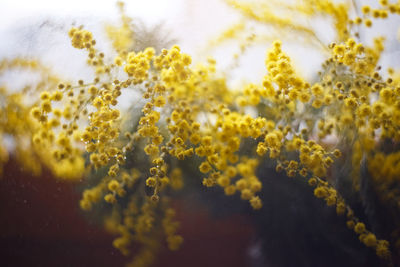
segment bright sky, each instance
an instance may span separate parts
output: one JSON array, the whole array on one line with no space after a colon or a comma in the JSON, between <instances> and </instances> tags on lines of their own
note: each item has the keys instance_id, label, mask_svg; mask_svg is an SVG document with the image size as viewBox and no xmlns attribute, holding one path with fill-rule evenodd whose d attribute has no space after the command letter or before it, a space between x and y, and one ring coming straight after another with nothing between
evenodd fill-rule
<instances>
[{"instance_id":1,"label":"bright sky","mask_svg":"<svg viewBox=\"0 0 400 267\"><path fill-rule=\"evenodd\" d=\"M17 21L21 19L43 15L59 15L64 16L71 15L78 16L82 15L87 16L94 16L115 17L117 13L115 6L116 1L112 0L70 0L66 1L48 0L0 0L0 30L8 27ZM177 15L181 10L183 0L148 0L142 1L136 0L126 1L128 13L134 16L140 17L150 22L154 22L160 19L166 19Z\"/></svg>"},{"instance_id":2,"label":"bright sky","mask_svg":"<svg viewBox=\"0 0 400 267\"><path fill-rule=\"evenodd\" d=\"M126 0L126 11L129 16L139 19L148 25L154 25L158 23L163 23L170 29L183 44L189 47L193 45L205 44L207 39L221 30L229 23L236 19L231 10L220 0ZM52 17L65 19L66 18L83 18L87 19L92 17L100 19L103 21L118 19L118 12L115 4L117 0L71 0L67 1L45 0L0 0L0 34L5 32L16 25L28 25L31 21L36 20L41 17L46 18Z\"/></svg>"}]
</instances>

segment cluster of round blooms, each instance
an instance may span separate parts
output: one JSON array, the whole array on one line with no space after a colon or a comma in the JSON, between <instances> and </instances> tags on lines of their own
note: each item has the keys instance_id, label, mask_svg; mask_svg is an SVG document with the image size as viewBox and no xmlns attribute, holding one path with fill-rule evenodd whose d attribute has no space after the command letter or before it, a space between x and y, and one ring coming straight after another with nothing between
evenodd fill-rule
<instances>
[{"instance_id":1,"label":"cluster of round blooms","mask_svg":"<svg viewBox=\"0 0 400 267\"><path fill-rule=\"evenodd\" d=\"M120 3L122 26L107 28L117 54L112 63L96 47L96 42L91 32L80 27L69 30L72 47L87 51L87 64L95 69L93 81L62 82L36 63L19 60L0 63L0 71L20 67L42 71L47 81L37 85L34 92L39 99L31 106L23 105L22 93L12 94L5 88L0 87L0 95L6 99L0 115L0 137L11 134L15 137L19 159L27 166L31 155L38 156L56 176L73 179L80 178L85 171L92 171L92 186L84 190L80 204L81 208L88 211L96 208L104 200L111 208L111 212L105 221L106 229L118 235L112 244L124 254L128 255L134 242L140 243L142 248L132 262L131 266L144 266L150 264L154 258L153 254L160 249L160 237L164 238L169 249L177 250L184 240L178 233L179 224L174 220L175 212L170 206L169 196L172 191L182 189L189 178L179 166L179 161L194 167L204 187L217 187L228 196L237 194L255 210L263 209L262 178L257 169L268 159L274 163L278 172L285 172L287 176L306 180L314 190L314 195L336 209L337 214L346 216L348 227L358 234L361 242L374 250L382 258L390 259L389 242L378 239L354 214L339 191L333 185L329 172L337 158L348 157L353 167L349 175L356 190L360 187L360 164L364 158L383 202L395 203L398 211L400 195L396 187L400 171L399 154L374 152L380 143L386 140L400 142L400 79L390 69L388 78L384 79L377 62L384 50L384 38L375 38L372 47L357 43L358 34L352 34L356 25L363 23L371 28L373 18L386 18L390 13L400 13L399 5L382 0L378 9L362 6L363 18L349 19L349 8L341 3L320 0L306 1L299 6L299 12L307 17L327 15L333 19L338 41L324 48L329 53L316 82L308 83L297 74L290 58L284 51L281 41L275 41L267 52L265 63L266 73L262 81L245 85L239 93L229 89L226 75L220 75L216 70L216 61L210 58L205 65L191 66L192 58L175 45L168 49L146 48L140 51L134 49L134 31ZM291 17L281 17L271 11L271 3L257 4L228 0L245 17L264 24L274 24L279 29L290 29L318 43L315 32ZM124 124L125 114L118 104L121 96L126 90L134 90L141 95L135 106L139 110ZM217 43L230 38L238 38L247 28L245 20L223 33ZM0 164L8 161L8 151L0 141ZM258 38L252 34L241 47L241 52ZM249 115L248 109L257 111L256 116ZM31 148L26 153L25 145L27 139ZM333 145L328 144L329 137L335 140Z\"/></svg>"},{"instance_id":2,"label":"cluster of round blooms","mask_svg":"<svg viewBox=\"0 0 400 267\"><path fill-rule=\"evenodd\" d=\"M145 52L140 52L136 54L137 53L133 52L128 53L126 65L124 67L125 72L130 76L132 76L135 80L140 81L146 80L148 77L148 71L150 68L150 62L154 56L155 52L153 48L146 48Z\"/></svg>"},{"instance_id":3,"label":"cluster of round blooms","mask_svg":"<svg viewBox=\"0 0 400 267\"><path fill-rule=\"evenodd\" d=\"M86 30L81 29L77 28L71 28L69 32L68 31L69 36L71 39L71 43L73 47L80 49L87 48L91 48L91 46L96 42L93 42L93 38L92 33Z\"/></svg>"}]
</instances>

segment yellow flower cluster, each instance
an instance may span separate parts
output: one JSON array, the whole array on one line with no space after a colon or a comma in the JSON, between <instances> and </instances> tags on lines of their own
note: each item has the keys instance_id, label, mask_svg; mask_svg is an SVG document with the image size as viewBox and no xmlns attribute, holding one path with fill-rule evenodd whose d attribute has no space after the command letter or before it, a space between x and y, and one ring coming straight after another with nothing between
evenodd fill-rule
<instances>
[{"instance_id":1,"label":"yellow flower cluster","mask_svg":"<svg viewBox=\"0 0 400 267\"><path fill-rule=\"evenodd\" d=\"M41 165L32 164L30 158L35 156L58 177L75 180L88 173L90 187L83 191L80 207L87 211L96 209L104 201L111 211L105 222L105 227L118 236L112 244L127 256L135 242L142 247L129 266L146 266L153 261L155 252L160 249L160 237L165 238L169 250L177 250L184 240L178 233L179 223L174 221L175 211L170 207L169 198L173 191L182 189L191 178L181 166L194 166L196 175L202 178L195 182L206 187L216 187L227 196L238 194L255 210L261 210L263 205L263 175L258 172L259 166L268 161L272 162L278 172L283 171L290 177L302 179L314 188L314 195L336 210L337 214L346 216L348 227L354 230L363 244L374 249L379 257L390 259L389 242L378 238L354 214L339 191L332 185L336 182L330 171L336 158L344 157L353 166L348 174L356 192L360 186L361 162L365 161L383 203L394 202L398 211L400 204L399 182L400 168L398 152L386 153L376 152L385 141L400 142L400 79L393 70L384 75L378 63L384 48L384 38L378 36L370 47L360 42L354 26L363 23L368 27L372 26L372 19L385 18L392 13L400 13L400 5L381 0L379 9L372 9L368 6L362 7L363 17L350 20L349 5L332 1L302 1L295 7L282 3L282 14L274 12L275 1L258 3L230 0L226 1L243 15L244 21L229 28L214 44L220 44L227 39L240 39L250 19L264 25L273 26L282 31L290 29L322 47L329 55L315 81L307 82L295 70L292 60L284 51L282 41L274 41L266 56L265 65L266 72L261 82L245 84L242 90L235 92L229 88L228 75L217 72L215 60L211 58L203 65L192 66L192 58L177 45L161 50L150 47L140 50L135 48L135 34L129 17L124 13L123 4L119 2L122 24L120 28L109 26L107 30L117 54L112 63L96 47L96 42L91 32L82 28L72 28L68 33L73 47L87 50L87 64L95 69L93 81L62 82L48 70L36 62L19 59L0 62L0 72L17 68L34 70L42 73L42 82L14 94L5 86L0 87L1 104L0 121L0 166L8 162L9 152L3 140L10 134L15 140L18 161L31 170L39 174ZM333 19L337 41L327 46L317 38L316 30L297 19L296 14L306 19L326 15ZM129 90L141 95L134 105L137 112L126 112L119 105L121 95ZM27 92L35 95L34 103L26 105L24 97ZM247 46L258 38L255 34L246 38Z\"/></svg>"},{"instance_id":2,"label":"yellow flower cluster","mask_svg":"<svg viewBox=\"0 0 400 267\"><path fill-rule=\"evenodd\" d=\"M140 83L142 81L147 79L148 77L148 71L150 68L150 62L154 56L155 52L153 48L147 48L144 52L140 52L137 54L133 52L128 53L127 58L127 63L124 67L125 72L127 73L134 78L134 80Z\"/></svg>"},{"instance_id":3,"label":"yellow flower cluster","mask_svg":"<svg viewBox=\"0 0 400 267\"><path fill-rule=\"evenodd\" d=\"M289 99L293 101L299 99L306 99L307 97L299 97L303 94L305 94L304 89L307 89L307 84L299 77L295 73L290 61L290 58L282 52L281 47L281 42L276 40L273 44L273 49L268 51L266 61L265 63L267 68L268 74L264 78L263 84L269 95L274 97L276 96L281 97L286 94L289 98ZM273 88L271 88L271 82L275 83L278 86L276 94L273 93Z\"/></svg>"},{"instance_id":4,"label":"yellow flower cluster","mask_svg":"<svg viewBox=\"0 0 400 267\"><path fill-rule=\"evenodd\" d=\"M70 142L77 136L73 137L73 129L57 136L54 129L61 126L60 119L62 116L60 109L53 109L53 103L57 103L63 98L63 94L57 90L58 77L37 61L17 58L11 61L3 60L0 65L1 72L8 71L23 71L27 73L32 72L36 73L40 78L36 84L32 83L20 91L10 90L4 87L0 90L1 95L4 100L1 113L0 132L0 136L11 135L14 141L16 158L26 169L36 175L41 174L42 165L49 168L55 176L59 178L76 180L81 177L84 167L84 162L80 150L74 147ZM8 160L8 151L5 144L1 143L0 147L2 165ZM62 148L50 152L45 149L53 146L58 146ZM50 112L54 114L51 118L47 117ZM77 129L75 124L70 127Z\"/></svg>"},{"instance_id":5,"label":"yellow flower cluster","mask_svg":"<svg viewBox=\"0 0 400 267\"><path fill-rule=\"evenodd\" d=\"M267 103L267 118L271 118L275 121L284 120L287 126L279 125L278 129L263 131L265 138L264 142L259 142L256 151L261 157L270 149L270 158L278 158L277 171L286 170L287 175L294 177L298 172L301 176L312 177L309 181L310 185L317 186L314 192L317 197L325 199L329 206L336 205L337 214L344 214L348 208L343 199L334 188L320 178L327 176L327 170L333 163L333 158L342 156L338 149L326 152L318 141L307 140L316 129L319 141L329 136L344 136L352 145L352 158L353 166L359 166L365 152L369 152L376 147L377 130L381 131L379 138L394 138L398 140L395 123L396 119L396 85L393 78L389 78L385 81L378 72L380 68L377 64L381 54L384 49L383 38L375 38L372 48L368 47L348 37L353 24L348 19L347 12L337 12L348 9L343 5L335 5L329 2L323 3L318 1L313 10L319 9L336 16L336 28L340 42L329 45L331 56L323 65L323 70L320 74L320 82L310 85L297 77L291 66L290 60L281 50L280 42L275 42L267 55L266 65L268 73L264 78L263 85L265 92L252 84L244 89L244 96L237 97L237 103L241 106L252 106ZM279 27L283 25L281 21L272 21L273 16L266 18L261 16L252 4L246 4L235 1L230 1L233 6L249 17L261 22L275 24ZM360 240L365 244L376 249L378 256L388 258L388 242L381 240L375 245L371 245L373 233L366 232L367 240L361 235ZM293 118L306 120L308 127L297 132L292 131L299 128L299 123L293 123ZM355 188L358 188L359 167L352 170ZM299 161L292 158L286 159L286 153L291 151L299 153ZM306 116L294 116L294 112L307 113L314 113L314 117ZM338 117L338 108L343 115ZM316 109L321 116L315 115ZM290 138L288 134L295 136ZM394 10L394 5L390 8Z\"/></svg>"},{"instance_id":6,"label":"yellow flower cluster","mask_svg":"<svg viewBox=\"0 0 400 267\"><path fill-rule=\"evenodd\" d=\"M78 28L73 27L69 30L68 34L71 40L72 46L78 49L86 49L88 53L88 57L87 61L88 65L94 66L96 69L96 74L100 75L101 74L110 72L110 66L105 66L104 61L104 53L98 52L95 47L97 41L93 37L92 33L88 30L84 30L82 27Z\"/></svg>"},{"instance_id":7,"label":"yellow flower cluster","mask_svg":"<svg viewBox=\"0 0 400 267\"><path fill-rule=\"evenodd\" d=\"M190 56L181 52L179 46L175 45L169 51L163 50L161 54L154 60L154 64L157 70L161 70L161 78L166 86L170 87L175 83L184 82L189 76L190 72L187 67L191 64L192 60Z\"/></svg>"},{"instance_id":8,"label":"yellow flower cluster","mask_svg":"<svg viewBox=\"0 0 400 267\"><path fill-rule=\"evenodd\" d=\"M114 48L119 55L115 60L115 64L120 66L121 61L121 57L125 57L127 51L132 50L134 42L134 32L131 25L131 18L125 14L125 4L119 1L117 2L121 20L121 26L117 27L110 24L106 24L106 32L109 38L112 42Z\"/></svg>"},{"instance_id":9,"label":"yellow flower cluster","mask_svg":"<svg viewBox=\"0 0 400 267\"><path fill-rule=\"evenodd\" d=\"M71 28L68 34L71 39L71 43L73 47L80 49L87 48L87 49L91 48L94 43L95 45L95 42L91 42L94 40L93 39L92 33L86 30L81 29L77 28Z\"/></svg>"},{"instance_id":10,"label":"yellow flower cluster","mask_svg":"<svg viewBox=\"0 0 400 267\"><path fill-rule=\"evenodd\" d=\"M355 231L355 233L359 234L359 240L363 243L368 247L371 247L375 249L377 254L379 257L388 259L390 257L389 242L385 240L377 240L376 236L372 233L368 231L363 223L352 220L352 213L350 212L351 213L346 216L350 219L347 222L347 226Z\"/></svg>"}]
</instances>

